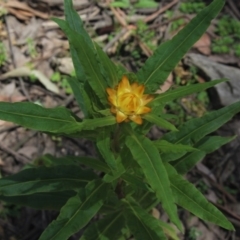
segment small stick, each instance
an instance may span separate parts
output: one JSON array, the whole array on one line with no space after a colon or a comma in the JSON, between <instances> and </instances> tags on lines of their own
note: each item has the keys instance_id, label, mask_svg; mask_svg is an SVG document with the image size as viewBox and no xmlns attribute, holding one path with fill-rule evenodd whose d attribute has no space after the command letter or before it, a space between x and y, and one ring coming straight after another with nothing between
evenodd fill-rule
<instances>
[{"instance_id":1,"label":"small stick","mask_svg":"<svg viewBox=\"0 0 240 240\"><path fill-rule=\"evenodd\" d=\"M156 12L149 16L144 19L145 24L146 23L149 22L153 20L161 14L166 11L173 6L178 3L179 0L173 0L172 2L161 8Z\"/></svg>"},{"instance_id":2,"label":"small stick","mask_svg":"<svg viewBox=\"0 0 240 240\"><path fill-rule=\"evenodd\" d=\"M7 32L8 36L8 40L10 52L10 54L14 68L16 69L16 64L13 52L12 43L10 38L10 34L8 22L6 16L4 16L4 18L6 25ZM30 97L24 85L23 79L20 77L19 78L20 83L21 87L21 88L24 94L28 100L28 101L32 101L30 99Z\"/></svg>"}]
</instances>

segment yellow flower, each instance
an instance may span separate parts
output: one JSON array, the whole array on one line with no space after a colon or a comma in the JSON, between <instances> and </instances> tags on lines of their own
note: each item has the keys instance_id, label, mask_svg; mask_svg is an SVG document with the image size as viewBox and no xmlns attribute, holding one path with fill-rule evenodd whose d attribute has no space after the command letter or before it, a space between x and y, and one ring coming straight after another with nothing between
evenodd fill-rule
<instances>
[{"instance_id":1,"label":"yellow flower","mask_svg":"<svg viewBox=\"0 0 240 240\"><path fill-rule=\"evenodd\" d=\"M143 94L145 89L145 85L140 85L135 82L130 85L128 78L125 76L123 76L122 79L116 88L116 89L107 88L106 90L109 96L108 100L111 105L111 112L116 115L116 121L119 123L131 120L138 124L142 124L142 120L141 115L150 112L151 108L144 106L148 103L153 100L153 96L147 94Z\"/></svg>"}]
</instances>

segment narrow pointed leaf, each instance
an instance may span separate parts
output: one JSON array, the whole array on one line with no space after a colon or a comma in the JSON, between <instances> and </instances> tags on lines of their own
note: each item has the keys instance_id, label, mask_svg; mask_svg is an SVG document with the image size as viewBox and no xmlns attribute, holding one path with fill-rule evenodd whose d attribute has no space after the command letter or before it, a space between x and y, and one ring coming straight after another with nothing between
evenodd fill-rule
<instances>
[{"instance_id":1,"label":"narrow pointed leaf","mask_svg":"<svg viewBox=\"0 0 240 240\"><path fill-rule=\"evenodd\" d=\"M83 112L85 117L88 117L88 113L89 111L91 115L92 113L92 108L90 100L85 90L84 91L83 83L82 83L75 77L69 77L67 78L69 85L70 85L74 95L77 102L80 107L80 108Z\"/></svg>"},{"instance_id":2,"label":"narrow pointed leaf","mask_svg":"<svg viewBox=\"0 0 240 240\"><path fill-rule=\"evenodd\" d=\"M136 240L148 239L149 240L167 240L167 239L157 219L150 215L133 201L129 201L128 199L123 199L122 201L126 207L124 211L124 214L126 219L127 225Z\"/></svg>"},{"instance_id":3,"label":"narrow pointed leaf","mask_svg":"<svg viewBox=\"0 0 240 240\"><path fill-rule=\"evenodd\" d=\"M91 182L75 196L69 199L65 205L63 206L57 219L52 222L46 229L42 234L38 240L51 240L68 239L71 235L75 233L85 226L92 218L96 214L103 204L103 202L107 196L109 188L108 184L104 183L100 180L96 180Z\"/></svg>"},{"instance_id":4,"label":"narrow pointed leaf","mask_svg":"<svg viewBox=\"0 0 240 240\"><path fill-rule=\"evenodd\" d=\"M173 39L162 44L158 48L153 55L153 56L148 59L142 69L137 74L139 81L145 84L147 88L152 92L158 89L161 84L165 81L170 73L195 42L205 33L207 29L210 24L212 19L214 19L225 4L225 0L214 0L211 4L200 12L196 17L191 20L189 24L182 29Z\"/></svg>"},{"instance_id":5,"label":"narrow pointed leaf","mask_svg":"<svg viewBox=\"0 0 240 240\"><path fill-rule=\"evenodd\" d=\"M86 166L99 171L106 172L106 173L110 171L110 168L103 162L97 159L96 159L89 157L82 157L70 156L62 157L58 158L53 156L49 154L47 154L38 159L38 161L44 164L45 166L49 167L59 165L70 165L75 164L77 165L82 164Z\"/></svg>"},{"instance_id":6,"label":"narrow pointed leaf","mask_svg":"<svg viewBox=\"0 0 240 240\"><path fill-rule=\"evenodd\" d=\"M73 197L77 193L74 191L63 191L59 192L43 192L26 195L8 196L1 196L0 194L0 200L9 203L22 206L25 206L41 210L45 209L46 210L60 210L62 206L66 203L69 198Z\"/></svg>"},{"instance_id":7,"label":"narrow pointed leaf","mask_svg":"<svg viewBox=\"0 0 240 240\"><path fill-rule=\"evenodd\" d=\"M102 219L90 225L84 232L80 240L108 240L117 239L122 235L121 231L125 226L125 220L123 216L122 212L115 212L115 213L107 215Z\"/></svg>"},{"instance_id":8,"label":"narrow pointed leaf","mask_svg":"<svg viewBox=\"0 0 240 240\"><path fill-rule=\"evenodd\" d=\"M63 20L59 19L54 19L54 20L66 34L69 40L70 44L75 50L80 63L85 74L86 81L88 81L90 85L99 98L100 100L103 104L107 104L107 96L106 92L107 84L101 73L95 54L93 50L89 46L83 36L70 28L68 24L68 23Z\"/></svg>"},{"instance_id":9,"label":"narrow pointed leaf","mask_svg":"<svg viewBox=\"0 0 240 240\"><path fill-rule=\"evenodd\" d=\"M83 23L79 15L75 9L73 8L73 4L72 0L64 0L64 11L66 19L70 27L78 33L82 35L88 45L93 49L93 45L92 41L90 37L84 28Z\"/></svg>"},{"instance_id":10,"label":"narrow pointed leaf","mask_svg":"<svg viewBox=\"0 0 240 240\"><path fill-rule=\"evenodd\" d=\"M131 185L144 190L149 190L147 191L153 192L153 190L149 187L147 183L146 183L141 179L133 175L128 173L124 173L121 177L122 179L128 183L132 184Z\"/></svg>"},{"instance_id":11,"label":"narrow pointed leaf","mask_svg":"<svg viewBox=\"0 0 240 240\"><path fill-rule=\"evenodd\" d=\"M233 140L236 137L225 137L215 136L212 136L208 137L204 137L201 141L196 144L196 149L197 147L200 151L190 153L180 159L172 164L179 174L183 175L187 173L189 171L200 161L206 156L206 154L210 153L218 149L223 145Z\"/></svg>"},{"instance_id":12,"label":"narrow pointed leaf","mask_svg":"<svg viewBox=\"0 0 240 240\"><path fill-rule=\"evenodd\" d=\"M152 123L153 123L162 128L173 131L178 131L174 125L162 118L157 116L154 114L147 114L143 116L143 118Z\"/></svg>"},{"instance_id":13,"label":"narrow pointed leaf","mask_svg":"<svg viewBox=\"0 0 240 240\"><path fill-rule=\"evenodd\" d=\"M90 102L90 99L83 87L83 83L85 82L85 77L84 70L78 57L78 55L76 49L71 45L70 44L70 49L74 66L76 74L76 81L69 81L70 84L77 101L80 107L83 112L85 117L88 117L88 113L92 114L92 110ZM85 30L83 26L83 23L78 14L73 7L72 0L65 0L64 3L64 9L66 20L71 28L78 33L82 35L86 42L92 50L94 50L91 38L89 36Z\"/></svg>"},{"instance_id":14,"label":"narrow pointed leaf","mask_svg":"<svg viewBox=\"0 0 240 240\"><path fill-rule=\"evenodd\" d=\"M149 139L143 136L133 132L129 129L127 129L129 135L126 140L126 144L130 150L134 158L138 163L142 169L147 180L150 185L155 192L158 198L162 202L162 206L169 216L171 221L181 230L181 224L178 218L176 205L175 205L174 201L170 187L170 183L168 178L167 173L161 159L157 149Z\"/></svg>"},{"instance_id":15,"label":"narrow pointed leaf","mask_svg":"<svg viewBox=\"0 0 240 240\"><path fill-rule=\"evenodd\" d=\"M108 126L116 124L116 120L114 116L109 116L105 117L92 119L84 119L82 123L82 129L85 130L92 130L97 128L100 127Z\"/></svg>"},{"instance_id":16,"label":"narrow pointed leaf","mask_svg":"<svg viewBox=\"0 0 240 240\"><path fill-rule=\"evenodd\" d=\"M118 73L118 69L116 65L112 62L104 51L95 43L95 47L96 49L97 55L99 59L102 74L106 79L109 87L113 88L116 87L119 81L117 71Z\"/></svg>"},{"instance_id":17,"label":"narrow pointed leaf","mask_svg":"<svg viewBox=\"0 0 240 240\"><path fill-rule=\"evenodd\" d=\"M176 172L173 167L166 163L166 168L169 174L171 185L175 199L178 205L182 207L203 220L209 221L222 227L229 230L234 230L234 228L228 220L215 206L208 202L204 196L196 189L194 185L185 180L179 175Z\"/></svg>"},{"instance_id":18,"label":"narrow pointed leaf","mask_svg":"<svg viewBox=\"0 0 240 240\"><path fill-rule=\"evenodd\" d=\"M73 133L81 131L81 122L77 122L76 118L73 115L69 110L63 107L51 108L44 108L36 104L27 102L15 103L0 102L0 120L10 121L20 125L24 127L41 131L53 133Z\"/></svg>"},{"instance_id":19,"label":"narrow pointed leaf","mask_svg":"<svg viewBox=\"0 0 240 240\"><path fill-rule=\"evenodd\" d=\"M237 102L229 106L223 108L219 110L208 113L202 117L201 118L193 119L187 122L180 128L178 132L171 132L166 134L163 138L163 139L175 144L181 143L184 144L193 144L197 142L203 138L205 136L210 133L215 131L216 130L221 126L232 118L236 113L240 112L240 102Z\"/></svg>"},{"instance_id":20,"label":"narrow pointed leaf","mask_svg":"<svg viewBox=\"0 0 240 240\"><path fill-rule=\"evenodd\" d=\"M215 85L226 81L225 79L220 79L222 80L216 80L204 83L194 84L187 86L179 87L175 89L171 89L164 93L160 94L159 94L152 100L151 104L152 104L155 106L162 105L173 100L189 95L198 92L203 91Z\"/></svg>"},{"instance_id":21,"label":"narrow pointed leaf","mask_svg":"<svg viewBox=\"0 0 240 240\"><path fill-rule=\"evenodd\" d=\"M177 144L173 144L167 141L163 140L157 140L153 142L154 144L160 152L165 153L170 153L168 152L177 153L198 151L198 149L190 146L189 145Z\"/></svg>"},{"instance_id":22,"label":"narrow pointed leaf","mask_svg":"<svg viewBox=\"0 0 240 240\"><path fill-rule=\"evenodd\" d=\"M96 144L98 149L102 156L104 160L107 164L112 170L117 170L117 163L114 155L111 149L110 150L111 144L110 135L110 131L109 131L106 129L102 129L99 133L98 137L97 138L97 142Z\"/></svg>"},{"instance_id":23,"label":"narrow pointed leaf","mask_svg":"<svg viewBox=\"0 0 240 240\"><path fill-rule=\"evenodd\" d=\"M64 166L47 167L29 168L22 171L14 175L10 176L0 179L0 195L9 196L27 195L35 193L44 192L52 192L75 189L79 189L83 187L90 181L98 177L91 171L82 170L79 166L72 166L62 165Z\"/></svg>"}]
</instances>

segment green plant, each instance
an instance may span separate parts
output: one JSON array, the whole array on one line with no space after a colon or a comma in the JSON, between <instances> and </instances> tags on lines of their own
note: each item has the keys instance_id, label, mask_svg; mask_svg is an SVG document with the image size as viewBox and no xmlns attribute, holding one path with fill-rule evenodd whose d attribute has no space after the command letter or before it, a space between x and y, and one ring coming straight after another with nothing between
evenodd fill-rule
<instances>
[{"instance_id":1,"label":"green plant","mask_svg":"<svg viewBox=\"0 0 240 240\"><path fill-rule=\"evenodd\" d=\"M5 63L7 58L6 55L6 50L3 43L1 41L0 44L0 66L1 66Z\"/></svg>"},{"instance_id":2,"label":"green plant","mask_svg":"<svg viewBox=\"0 0 240 240\"><path fill-rule=\"evenodd\" d=\"M194 13L198 13L207 5L203 2L201 1L191 0L193 1L183 2L180 4L180 8L179 8L181 12L189 14Z\"/></svg>"},{"instance_id":3,"label":"green plant","mask_svg":"<svg viewBox=\"0 0 240 240\"><path fill-rule=\"evenodd\" d=\"M240 52L239 48L240 44L240 21L234 19L227 15L224 15L219 21L216 28L216 32L219 36L218 38L214 40L211 47L212 47L212 51L215 53L229 53L232 51L234 52L236 56L240 57Z\"/></svg>"},{"instance_id":4,"label":"green plant","mask_svg":"<svg viewBox=\"0 0 240 240\"><path fill-rule=\"evenodd\" d=\"M132 5L132 3L130 3L130 0L114 0L111 4L111 6L115 7L126 8L154 8L158 6L158 2L157 4L154 0L139 0Z\"/></svg>"},{"instance_id":5,"label":"green plant","mask_svg":"<svg viewBox=\"0 0 240 240\"><path fill-rule=\"evenodd\" d=\"M199 236L203 235L201 234L203 233L194 227L191 227L193 228L189 228L191 229L189 230L187 239L190 240L197 240Z\"/></svg>"},{"instance_id":6,"label":"green plant","mask_svg":"<svg viewBox=\"0 0 240 240\"><path fill-rule=\"evenodd\" d=\"M128 239L133 235L136 240L154 239L167 240L166 235L174 239L179 239L170 225L153 217L148 211L160 203L172 222L182 231L182 225L177 213L177 204L205 221L209 221L229 230L235 229L224 215L213 205L190 183L182 177L199 161L207 154L233 139L216 136L208 136L240 111L240 102L191 120L178 129L166 120L162 110L167 102L208 88L226 80L223 79L201 84L195 84L174 89L159 95L154 93L165 80L177 64L190 48L201 36L224 5L224 0L215 0L199 14L171 40L159 46L153 55L136 74L127 72L124 68L113 63L97 44L92 41L84 29L78 14L73 9L71 1L65 0L65 12L66 20L54 19L69 39L71 52L77 76L69 78L69 83L85 117L80 119L67 109L62 107L49 109L30 103L0 103L0 119L14 122L23 126L54 135L60 135L93 140L99 153L97 158L68 156L60 158L46 155L27 168L16 174L0 179L0 200L42 209L53 209L60 210L59 216L45 229L39 240L64 240L89 224L84 230L80 240L113 239ZM161 138L153 141L145 136L154 124L170 131ZM89 223L96 214L100 216L98 221Z\"/></svg>"},{"instance_id":7,"label":"green plant","mask_svg":"<svg viewBox=\"0 0 240 240\"><path fill-rule=\"evenodd\" d=\"M54 72L50 79L51 79L51 81L58 83L59 83L60 87L62 87L64 90L66 94L71 94L73 93L70 85L67 79L67 76L61 75L61 73L59 72ZM72 73L71 76L74 76Z\"/></svg>"},{"instance_id":8,"label":"green plant","mask_svg":"<svg viewBox=\"0 0 240 240\"><path fill-rule=\"evenodd\" d=\"M31 38L27 38L26 43L27 41L28 54L29 54L31 58L35 58L37 55L37 51L36 49L34 40Z\"/></svg>"}]
</instances>

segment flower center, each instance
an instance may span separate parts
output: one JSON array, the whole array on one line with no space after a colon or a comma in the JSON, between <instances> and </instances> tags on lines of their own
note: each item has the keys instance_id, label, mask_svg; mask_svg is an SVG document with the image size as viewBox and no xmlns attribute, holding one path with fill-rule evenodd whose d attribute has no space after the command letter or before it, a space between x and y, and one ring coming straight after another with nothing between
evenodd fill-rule
<instances>
[{"instance_id":1,"label":"flower center","mask_svg":"<svg viewBox=\"0 0 240 240\"><path fill-rule=\"evenodd\" d=\"M118 97L117 101L119 110L127 115L129 115L133 114L137 111L141 104L141 99L134 94L129 92L130 93L124 93L119 96Z\"/></svg>"}]
</instances>

